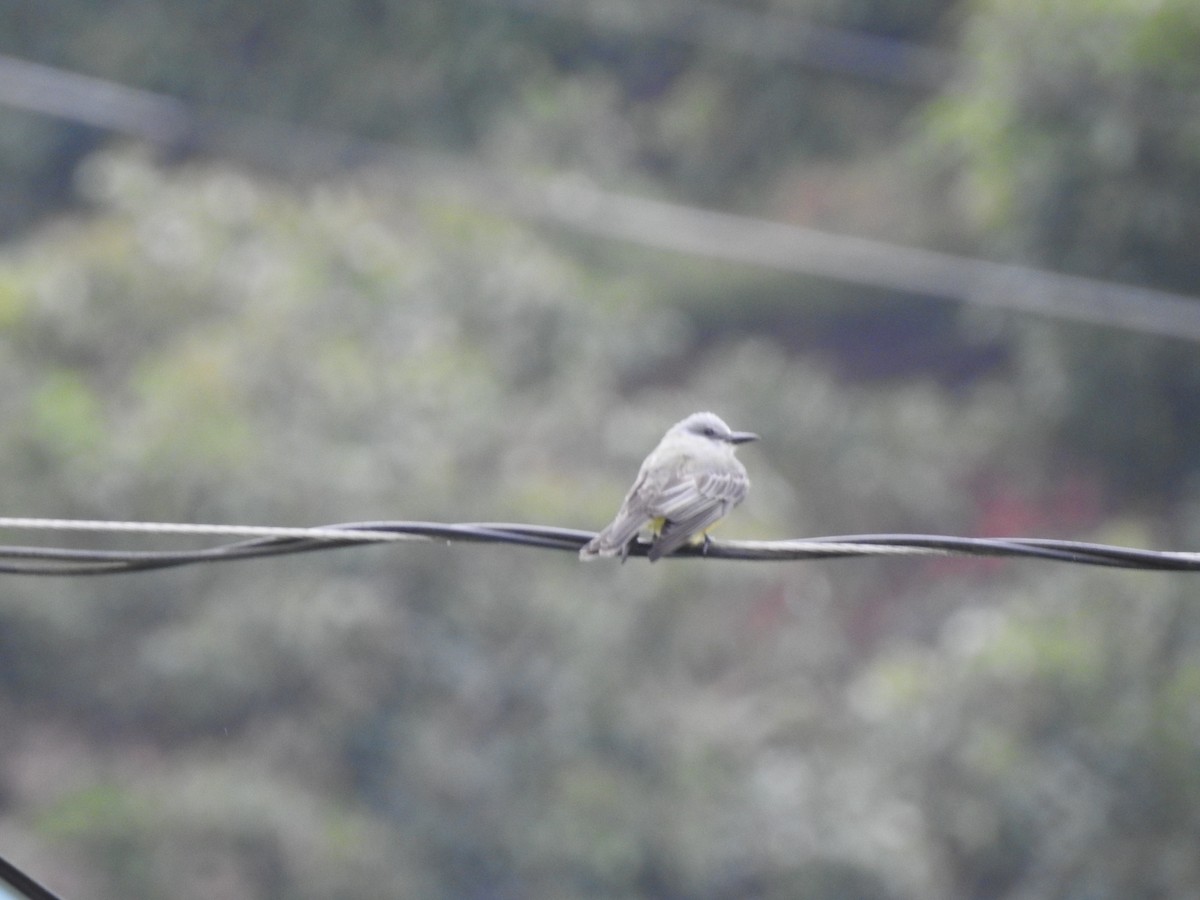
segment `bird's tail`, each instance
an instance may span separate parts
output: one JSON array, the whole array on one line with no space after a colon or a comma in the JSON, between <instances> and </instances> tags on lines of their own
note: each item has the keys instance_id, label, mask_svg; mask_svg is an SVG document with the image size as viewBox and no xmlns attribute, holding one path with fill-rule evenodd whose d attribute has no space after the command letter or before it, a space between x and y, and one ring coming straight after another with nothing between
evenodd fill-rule
<instances>
[{"instance_id":1,"label":"bird's tail","mask_svg":"<svg viewBox=\"0 0 1200 900\"><path fill-rule=\"evenodd\" d=\"M581 559L585 560L597 557L611 557L620 556L623 561L628 552L629 543L635 538L645 523L643 517L620 513L617 518L580 549L579 555Z\"/></svg>"}]
</instances>

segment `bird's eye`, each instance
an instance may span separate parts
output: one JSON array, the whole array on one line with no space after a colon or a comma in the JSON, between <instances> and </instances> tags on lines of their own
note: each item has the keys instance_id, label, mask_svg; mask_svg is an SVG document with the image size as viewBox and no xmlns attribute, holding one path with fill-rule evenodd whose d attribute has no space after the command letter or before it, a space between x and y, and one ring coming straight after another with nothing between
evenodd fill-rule
<instances>
[{"instance_id":1,"label":"bird's eye","mask_svg":"<svg viewBox=\"0 0 1200 900\"><path fill-rule=\"evenodd\" d=\"M704 435L708 437L713 438L717 437L717 433L715 429L711 426L707 426L704 430Z\"/></svg>"}]
</instances>

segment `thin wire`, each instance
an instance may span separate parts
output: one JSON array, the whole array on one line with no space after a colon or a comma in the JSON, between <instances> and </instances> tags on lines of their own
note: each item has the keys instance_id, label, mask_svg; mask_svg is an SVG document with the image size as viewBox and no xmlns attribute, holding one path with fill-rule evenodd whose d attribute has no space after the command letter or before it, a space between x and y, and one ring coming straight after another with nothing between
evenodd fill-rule
<instances>
[{"instance_id":1,"label":"thin wire","mask_svg":"<svg viewBox=\"0 0 1200 900\"><path fill-rule=\"evenodd\" d=\"M337 171L356 164L376 163L388 166L403 181L529 221L697 257L856 284L894 293L907 293L1192 341L1200 343L1200 298L1168 291L1063 274L820 231L796 225L605 191L579 177L523 178L438 154L421 154L384 142L369 141L353 134L309 128L269 119L189 106L175 98L0 55L0 104L104 127L174 147L219 153L277 171Z\"/></svg>"},{"instance_id":2,"label":"thin wire","mask_svg":"<svg viewBox=\"0 0 1200 900\"><path fill-rule=\"evenodd\" d=\"M0 528L178 535L236 536L244 539L198 550L101 550L32 546L0 546L0 574L43 575L99 575L154 570L193 564L250 559L404 540L507 544L575 553L595 535L592 531L517 523L450 523L386 521L348 523L308 529L303 528L0 517ZM791 561L874 556L937 556L1018 557L1085 565L1161 571L1200 571L1200 553L1149 550L1067 540L1026 538L969 538L941 535L868 534L776 541L714 541L678 550L674 557L768 561ZM636 542L629 546L629 556L646 557L650 545Z\"/></svg>"},{"instance_id":3,"label":"thin wire","mask_svg":"<svg viewBox=\"0 0 1200 900\"><path fill-rule=\"evenodd\" d=\"M69 531L134 532L158 534L288 538L293 537L343 539L349 537L364 540L388 541L393 540L420 539L414 535L367 530L355 531L340 527L320 528L234 525L209 525L205 524L40 518L0 517L0 528L31 529Z\"/></svg>"},{"instance_id":4,"label":"thin wire","mask_svg":"<svg viewBox=\"0 0 1200 900\"><path fill-rule=\"evenodd\" d=\"M29 900L60 900L60 898L24 872L0 856L0 884L6 884Z\"/></svg>"},{"instance_id":5,"label":"thin wire","mask_svg":"<svg viewBox=\"0 0 1200 900\"><path fill-rule=\"evenodd\" d=\"M887 291L927 296L945 300L1200 342L1200 298L1183 294L906 246L871 239L831 233L793 224L605 191L581 179L563 179L552 191L513 193L508 202L516 213L582 232L702 258L760 267L803 276L816 276Z\"/></svg>"}]
</instances>

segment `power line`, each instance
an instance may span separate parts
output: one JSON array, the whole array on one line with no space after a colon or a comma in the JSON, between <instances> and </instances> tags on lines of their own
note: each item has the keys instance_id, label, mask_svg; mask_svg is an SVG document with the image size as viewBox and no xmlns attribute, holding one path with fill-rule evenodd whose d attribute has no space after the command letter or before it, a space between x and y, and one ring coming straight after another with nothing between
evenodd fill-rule
<instances>
[{"instance_id":1,"label":"power line","mask_svg":"<svg viewBox=\"0 0 1200 900\"><path fill-rule=\"evenodd\" d=\"M387 533L372 529L355 530L348 526L333 526L325 528L274 526L222 525L187 523L149 522L19 517L0 517L0 528L27 530L126 533L239 537L248 538L301 538L343 540L349 538L365 541L420 540L421 536L399 533Z\"/></svg>"},{"instance_id":2,"label":"power line","mask_svg":"<svg viewBox=\"0 0 1200 900\"><path fill-rule=\"evenodd\" d=\"M58 895L56 895L5 859L0 856L0 888L5 884L9 886L21 896L33 900L59 900ZM5 895L4 891L0 889L0 895Z\"/></svg>"},{"instance_id":3,"label":"power line","mask_svg":"<svg viewBox=\"0 0 1200 900\"><path fill-rule=\"evenodd\" d=\"M0 574L49 576L115 574L318 551L400 540L505 544L576 553L595 533L577 529L514 523L445 523L390 521L349 523L309 529L51 519L0 518L0 529L109 532L175 535L237 536L242 540L196 550L169 551L149 550L120 551L34 546L0 546ZM969 538L938 535L866 534L773 541L723 541L682 548L673 557L777 562L875 556L944 556L1019 557L1086 565L1159 571L1200 571L1200 553L1149 550L1066 540L1030 538ZM650 544L633 543L628 556L646 557Z\"/></svg>"},{"instance_id":4,"label":"power line","mask_svg":"<svg viewBox=\"0 0 1200 900\"><path fill-rule=\"evenodd\" d=\"M264 118L193 109L172 98L0 55L0 103L87 123L137 137L230 155L277 171L282 163L295 169L327 171L367 163L384 164L408 184L522 218L584 233L709 259L756 266L799 275L822 277L872 288L1200 342L1200 301L1189 295L989 261L816 230L802 226L605 191L582 177L526 178L438 155L415 153L392 144L364 140L351 134L304 128Z\"/></svg>"},{"instance_id":5,"label":"power line","mask_svg":"<svg viewBox=\"0 0 1200 900\"><path fill-rule=\"evenodd\" d=\"M176 144L191 130L195 121L195 113L187 104L173 98L118 83L0 54L0 104L163 144Z\"/></svg>"},{"instance_id":6,"label":"power line","mask_svg":"<svg viewBox=\"0 0 1200 900\"><path fill-rule=\"evenodd\" d=\"M702 257L847 282L890 291L921 295L1096 325L1114 326L1161 336L1200 341L1200 300L1186 295L898 245L730 213L704 210L665 201L604 192L579 179L563 179L556 187L527 203L527 214L590 233Z\"/></svg>"}]
</instances>

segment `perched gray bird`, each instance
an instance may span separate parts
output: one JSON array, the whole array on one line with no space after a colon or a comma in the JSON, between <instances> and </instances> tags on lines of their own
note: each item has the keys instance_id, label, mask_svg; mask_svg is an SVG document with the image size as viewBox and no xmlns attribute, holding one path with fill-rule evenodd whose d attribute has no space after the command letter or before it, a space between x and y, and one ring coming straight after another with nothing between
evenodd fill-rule
<instances>
[{"instance_id":1,"label":"perched gray bird","mask_svg":"<svg viewBox=\"0 0 1200 900\"><path fill-rule=\"evenodd\" d=\"M671 427L642 464L636 480L613 521L579 551L581 559L599 556L626 558L630 544L644 528L652 534L652 543L647 555L652 562L697 539L707 540L707 531L747 496L749 481L745 468L735 457L735 445L759 439L755 433L732 431L726 423L710 411L693 414Z\"/></svg>"}]
</instances>

